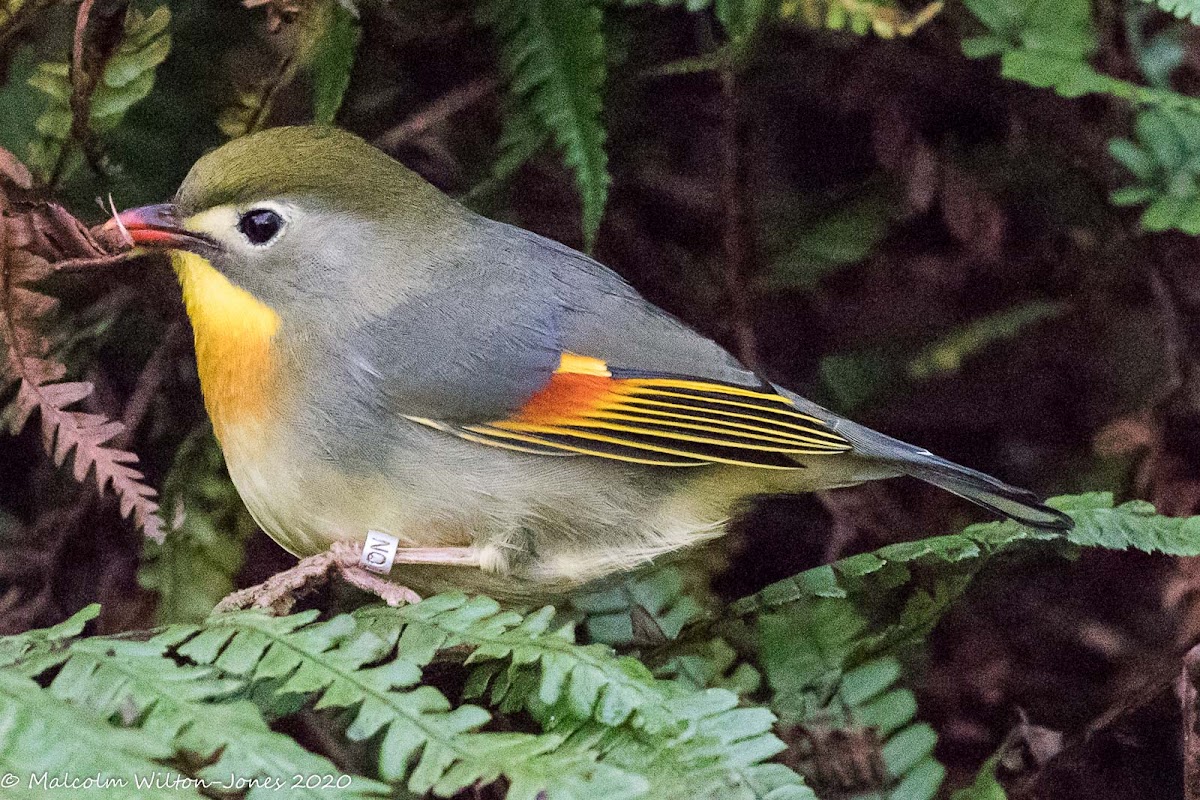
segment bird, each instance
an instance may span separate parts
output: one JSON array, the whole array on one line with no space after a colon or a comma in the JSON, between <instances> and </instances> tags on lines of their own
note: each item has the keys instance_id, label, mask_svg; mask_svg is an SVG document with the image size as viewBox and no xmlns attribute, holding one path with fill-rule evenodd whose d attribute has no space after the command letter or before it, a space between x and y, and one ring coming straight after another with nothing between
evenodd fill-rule
<instances>
[{"instance_id":1,"label":"bird","mask_svg":"<svg viewBox=\"0 0 1200 800\"><path fill-rule=\"evenodd\" d=\"M711 340L645 299L624 278L581 252L530 231L477 215L362 138L333 126L285 126L234 139L198 159L170 203L126 209L108 222L136 251L168 250L193 330L201 392L232 481L260 528L301 561L296 567L223 603L223 607L290 608L288 596L332 571L398 605L434 591L461 590L515 600L558 595L720 537L758 496L820 491L903 475L916 477L1029 527L1065 532L1073 522L1032 493L860 425L765 379ZM358 558L372 530L392 536L397 547L390 577L364 571Z\"/></svg>"}]
</instances>

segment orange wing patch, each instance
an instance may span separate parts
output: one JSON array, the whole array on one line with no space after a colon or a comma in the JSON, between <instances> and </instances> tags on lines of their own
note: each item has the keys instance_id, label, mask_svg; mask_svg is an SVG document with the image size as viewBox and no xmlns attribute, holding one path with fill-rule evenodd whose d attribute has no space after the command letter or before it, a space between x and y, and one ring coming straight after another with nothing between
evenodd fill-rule
<instances>
[{"instance_id":1,"label":"orange wing patch","mask_svg":"<svg viewBox=\"0 0 1200 800\"><path fill-rule=\"evenodd\" d=\"M780 469L802 468L795 456L832 455L850 450L852 445L818 418L799 412L789 399L773 392L709 381L677 377L615 373L601 360L566 352L548 383L510 418L477 425L454 426L427 419L415 420L470 440L501 447L549 455L588 455L659 466L696 466L717 463Z\"/></svg>"},{"instance_id":2,"label":"orange wing patch","mask_svg":"<svg viewBox=\"0 0 1200 800\"><path fill-rule=\"evenodd\" d=\"M557 369L546 386L535 394L520 410L513 420L521 423L550 424L572 419L585 415L604 402L617 383L603 361L564 353Z\"/></svg>"}]
</instances>

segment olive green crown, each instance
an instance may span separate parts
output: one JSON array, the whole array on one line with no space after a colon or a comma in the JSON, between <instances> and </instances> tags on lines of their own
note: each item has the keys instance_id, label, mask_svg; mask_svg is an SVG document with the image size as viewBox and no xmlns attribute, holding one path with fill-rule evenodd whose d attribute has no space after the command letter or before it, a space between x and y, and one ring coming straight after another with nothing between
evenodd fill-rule
<instances>
[{"instance_id":1,"label":"olive green crown","mask_svg":"<svg viewBox=\"0 0 1200 800\"><path fill-rule=\"evenodd\" d=\"M183 216L226 204L246 204L270 198L297 197L315 201L334 211L359 212L374 218L388 217L400 211L430 210L454 204L415 173L352 133L328 126L292 126L269 129L234 140L203 156L192 168L177 192L175 202Z\"/></svg>"}]
</instances>

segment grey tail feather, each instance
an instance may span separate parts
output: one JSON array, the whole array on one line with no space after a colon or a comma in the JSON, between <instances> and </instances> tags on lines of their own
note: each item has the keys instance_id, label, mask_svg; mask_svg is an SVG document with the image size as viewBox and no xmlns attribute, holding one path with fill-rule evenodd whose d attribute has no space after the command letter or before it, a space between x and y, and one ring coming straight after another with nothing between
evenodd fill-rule
<instances>
[{"instance_id":1,"label":"grey tail feather","mask_svg":"<svg viewBox=\"0 0 1200 800\"><path fill-rule=\"evenodd\" d=\"M1042 503L1032 492L1012 486L990 476L930 454L923 458L903 461L898 465L903 472L964 498L996 514L1035 528L1063 532L1074 528L1074 521L1067 515Z\"/></svg>"},{"instance_id":2,"label":"grey tail feather","mask_svg":"<svg viewBox=\"0 0 1200 800\"><path fill-rule=\"evenodd\" d=\"M881 477L902 473L918 478L970 501L994 513L1032 527L1059 532L1074 528L1074 521L1067 515L1042 503L1032 492L1012 486L988 475L962 466L914 446L850 421L786 389L775 386L780 393L792 400L800 410L826 422L832 430L844 436L861 456L894 469Z\"/></svg>"}]
</instances>

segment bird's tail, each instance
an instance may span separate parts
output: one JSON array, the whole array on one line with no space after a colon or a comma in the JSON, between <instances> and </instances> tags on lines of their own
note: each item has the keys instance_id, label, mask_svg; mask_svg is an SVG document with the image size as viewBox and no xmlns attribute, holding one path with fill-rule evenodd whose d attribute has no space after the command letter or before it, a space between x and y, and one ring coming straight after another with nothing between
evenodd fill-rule
<instances>
[{"instance_id":1,"label":"bird's tail","mask_svg":"<svg viewBox=\"0 0 1200 800\"><path fill-rule=\"evenodd\" d=\"M995 513L1035 528L1057 531L1067 531L1073 527L1073 520L1067 515L1042 503L1036 495L1029 491L1012 486L988 475L959 465L931 454L922 454L922 458L902 461L898 466L906 473L959 496Z\"/></svg>"},{"instance_id":2,"label":"bird's tail","mask_svg":"<svg viewBox=\"0 0 1200 800\"><path fill-rule=\"evenodd\" d=\"M853 446L856 454L887 468L886 474L877 477L899 474L910 475L957 495L1002 516L1010 518L1029 526L1052 531L1066 531L1073 528L1074 522L1068 515L1046 505L1033 493L1010 485L981 472L964 467L919 448L845 419L810 401L784 389L779 389L801 410L827 422L833 430L845 437Z\"/></svg>"}]
</instances>

